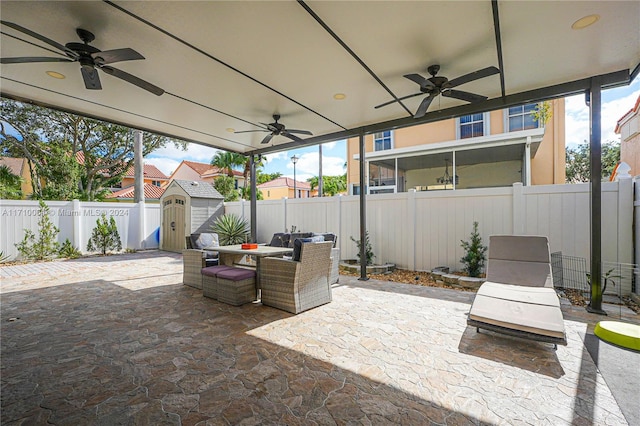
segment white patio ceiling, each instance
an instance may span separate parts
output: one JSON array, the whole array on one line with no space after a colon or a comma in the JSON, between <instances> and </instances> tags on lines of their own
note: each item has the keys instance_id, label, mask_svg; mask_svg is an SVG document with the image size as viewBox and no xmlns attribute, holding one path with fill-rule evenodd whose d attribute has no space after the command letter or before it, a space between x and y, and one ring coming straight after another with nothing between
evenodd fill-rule
<instances>
[{"instance_id":1,"label":"white patio ceiling","mask_svg":"<svg viewBox=\"0 0 640 426\"><path fill-rule=\"evenodd\" d=\"M1 20L17 24L60 43L79 42L75 28L84 28L96 34L92 45L102 50L131 47L147 59L112 64L165 90L160 97L100 71L103 90L86 90L81 77L79 63L37 63L1 65L1 94L5 97L24 100L241 153L281 150L295 145L283 136L274 137L269 145L259 143L267 133L232 133L236 131L261 129L277 112L287 127L312 131L310 142L326 141L386 127L404 126L418 122L412 116L423 97L416 97L378 109L373 106L417 92L418 86L402 76L414 72L428 77L426 66L440 64L440 74L451 79L492 65L503 70L504 94L500 74L461 85L458 89L488 96L489 100L473 107L490 109L516 102L583 91L588 77L603 75L605 85L626 84L640 61L640 1L553 1L497 1L350 2L346 1L170 2L101 2L3 1L0 5ZM2 24L1 57L36 56L64 57L53 52L51 46ZM465 102L439 96L421 121L429 121L470 110ZM591 14L599 14L599 21L581 31L570 28L576 20ZM498 11L503 64L499 61L494 24L494 7ZM67 77L60 80L49 77L45 71L56 71ZM338 92L347 95L343 101L333 99Z\"/></svg>"}]
</instances>

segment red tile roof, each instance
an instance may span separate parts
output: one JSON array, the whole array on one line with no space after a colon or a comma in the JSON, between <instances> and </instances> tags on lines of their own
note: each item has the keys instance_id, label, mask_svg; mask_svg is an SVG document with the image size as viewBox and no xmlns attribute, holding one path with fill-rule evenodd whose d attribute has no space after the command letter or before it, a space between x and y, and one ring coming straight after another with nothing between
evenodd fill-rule
<instances>
[{"instance_id":1,"label":"red tile roof","mask_svg":"<svg viewBox=\"0 0 640 426\"><path fill-rule=\"evenodd\" d=\"M169 178L155 166L151 164L144 164L144 178L152 179L157 180L168 180ZM134 169L135 169L134 165L131 165L126 172L124 176L130 178L134 178Z\"/></svg>"},{"instance_id":2,"label":"red tile roof","mask_svg":"<svg viewBox=\"0 0 640 426\"><path fill-rule=\"evenodd\" d=\"M25 158L4 157L0 157L0 165L6 166L10 169L11 173L17 176L22 176L22 169L25 162Z\"/></svg>"},{"instance_id":3,"label":"red tile roof","mask_svg":"<svg viewBox=\"0 0 640 426\"><path fill-rule=\"evenodd\" d=\"M281 177L265 183L256 186L261 189L265 188L286 187L293 189L294 185L294 180L291 178L285 177ZM308 182L304 182L296 181L296 189L307 190L311 190L311 186Z\"/></svg>"},{"instance_id":4,"label":"red tile roof","mask_svg":"<svg viewBox=\"0 0 640 426\"><path fill-rule=\"evenodd\" d=\"M145 199L160 199L166 189L145 183L144 188ZM134 198L134 185L118 190L107 196L107 198L132 199Z\"/></svg>"}]
</instances>

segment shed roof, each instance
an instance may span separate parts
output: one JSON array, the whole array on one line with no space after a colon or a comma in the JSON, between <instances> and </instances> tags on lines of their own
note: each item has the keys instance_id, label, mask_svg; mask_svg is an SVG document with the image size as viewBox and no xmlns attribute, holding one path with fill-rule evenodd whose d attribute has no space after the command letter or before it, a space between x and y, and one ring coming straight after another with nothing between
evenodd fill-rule
<instances>
[{"instance_id":1,"label":"shed roof","mask_svg":"<svg viewBox=\"0 0 640 426\"><path fill-rule=\"evenodd\" d=\"M190 197L195 198L225 199L214 187L211 183L199 181L173 180L170 185L174 184L177 185L185 191Z\"/></svg>"}]
</instances>

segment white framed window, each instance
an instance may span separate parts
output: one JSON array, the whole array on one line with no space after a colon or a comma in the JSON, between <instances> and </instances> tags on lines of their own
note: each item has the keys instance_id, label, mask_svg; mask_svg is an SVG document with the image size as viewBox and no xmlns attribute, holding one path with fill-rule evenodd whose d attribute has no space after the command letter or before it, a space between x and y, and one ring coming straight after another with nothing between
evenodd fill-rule
<instances>
[{"instance_id":1,"label":"white framed window","mask_svg":"<svg viewBox=\"0 0 640 426\"><path fill-rule=\"evenodd\" d=\"M374 134L374 151L378 151L389 150L393 148L393 133L390 129L389 131L379 132Z\"/></svg>"},{"instance_id":2,"label":"white framed window","mask_svg":"<svg viewBox=\"0 0 640 426\"><path fill-rule=\"evenodd\" d=\"M488 114L482 113L478 113L460 117L456 119L456 131L458 139L463 139L483 136L489 134L489 123Z\"/></svg>"},{"instance_id":3,"label":"white framed window","mask_svg":"<svg viewBox=\"0 0 640 426\"><path fill-rule=\"evenodd\" d=\"M537 120L535 120L532 114L536 109L537 104L533 103L529 104L511 107L506 110L506 127L508 132L520 131L525 130L538 128L539 124Z\"/></svg>"}]
</instances>

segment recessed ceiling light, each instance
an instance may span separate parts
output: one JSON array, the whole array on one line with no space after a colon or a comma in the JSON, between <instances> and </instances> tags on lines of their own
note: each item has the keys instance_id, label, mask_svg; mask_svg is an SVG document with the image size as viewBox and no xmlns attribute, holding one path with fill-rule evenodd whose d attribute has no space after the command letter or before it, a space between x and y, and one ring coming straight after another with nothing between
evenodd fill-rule
<instances>
[{"instance_id":1,"label":"recessed ceiling light","mask_svg":"<svg viewBox=\"0 0 640 426\"><path fill-rule=\"evenodd\" d=\"M58 72L52 71L45 71L47 72L45 73L51 77L58 79L63 79L67 78L62 74Z\"/></svg>"},{"instance_id":2,"label":"recessed ceiling light","mask_svg":"<svg viewBox=\"0 0 640 426\"><path fill-rule=\"evenodd\" d=\"M337 93L333 95L333 98L336 100L344 100L346 97L347 96L343 93Z\"/></svg>"},{"instance_id":3,"label":"recessed ceiling light","mask_svg":"<svg viewBox=\"0 0 640 426\"><path fill-rule=\"evenodd\" d=\"M235 131L235 129L233 128L226 128L226 131L230 133L234 133Z\"/></svg>"},{"instance_id":4,"label":"recessed ceiling light","mask_svg":"<svg viewBox=\"0 0 640 426\"><path fill-rule=\"evenodd\" d=\"M583 29L597 22L600 18L600 16L596 14L591 14L593 15L588 15L581 18L576 21L572 24L571 28L575 30Z\"/></svg>"}]
</instances>

